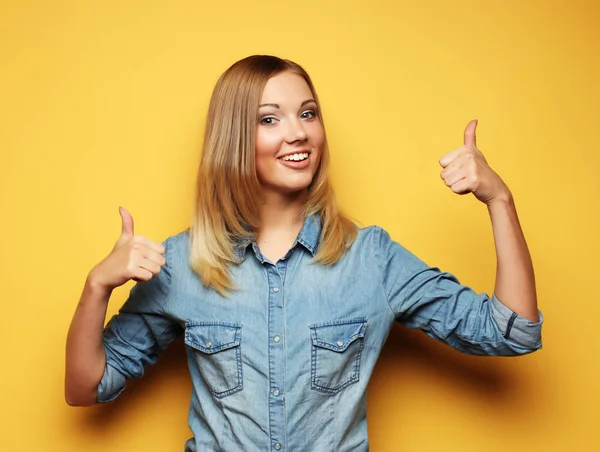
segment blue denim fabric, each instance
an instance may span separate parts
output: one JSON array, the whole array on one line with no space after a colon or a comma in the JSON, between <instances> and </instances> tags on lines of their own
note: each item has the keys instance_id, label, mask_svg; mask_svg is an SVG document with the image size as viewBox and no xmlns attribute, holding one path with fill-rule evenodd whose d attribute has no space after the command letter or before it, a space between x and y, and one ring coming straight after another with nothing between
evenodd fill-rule
<instances>
[{"instance_id":1,"label":"blue denim fabric","mask_svg":"<svg viewBox=\"0 0 600 452\"><path fill-rule=\"evenodd\" d=\"M478 294L463 285L452 275L429 266L391 239L386 231L376 226L360 229L357 239L345 256L331 267L310 262L318 247L321 220L316 216L307 219L292 248L275 266L262 255L256 243L242 242L237 249L240 264L231 268L233 282L241 289L227 299L204 286L188 264L189 246L187 230L164 240L166 264L151 281L135 284L119 313L108 322L104 335L107 363L98 391L98 402L114 400L125 387L126 379L142 377L145 366L154 363L158 354L177 336L183 333L193 388L188 422L195 437L186 442L185 451L367 451L366 388L378 357L395 320L410 328L416 328L466 354L520 356L541 348L542 313L536 324L507 309L494 295Z\"/></svg>"}]
</instances>

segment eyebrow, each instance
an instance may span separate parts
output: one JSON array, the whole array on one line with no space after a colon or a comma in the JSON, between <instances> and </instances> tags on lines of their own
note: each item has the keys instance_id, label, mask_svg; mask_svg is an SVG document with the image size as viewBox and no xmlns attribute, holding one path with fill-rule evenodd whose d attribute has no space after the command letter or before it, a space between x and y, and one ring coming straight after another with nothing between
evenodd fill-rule
<instances>
[{"instance_id":1,"label":"eyebrow","mask_svg":"<svg viewBox=\"0 0 600 452\"><path fill-rule=\"evenodd\" d=\"M264 107L273 107L277 109L280 109L280 105L279 104L271 103L266 103L268 104L263 104L259 105L259 108ZM316 101L313 99L310 99L303 101L300 107L302 107L307 104L310 103L315 103L316 105Z\"/></svg>"}]
</instances>

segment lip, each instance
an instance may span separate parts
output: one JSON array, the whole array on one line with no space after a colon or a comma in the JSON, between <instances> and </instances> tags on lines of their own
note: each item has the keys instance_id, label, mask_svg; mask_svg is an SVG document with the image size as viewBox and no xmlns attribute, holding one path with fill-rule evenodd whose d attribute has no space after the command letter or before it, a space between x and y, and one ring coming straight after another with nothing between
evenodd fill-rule
<instances>
[{"instance_id":1,"label":"lip","mask_svg":"<svg viewBox=\"0 0 600 452\"><path fill-rule=\"evenodd\" d=\"M310 152L306 151L301 151L304 152L308 152L308 156L305 160L301 161L296 161L288 160L290 161L285 161L280 158L277 159L279 163L286 167L293 169L299 170L304 169L308 167L311 161L311 156ZM298 152L293 152L296 153ZM290 154L285 154L288 155Z\"/></svg>"},{"instance_id":2,"label":"lip","mask_svg":"<svg viewBox=\"0 0 600 452\"><path fill-rule=\"evenodd\" d=\"M311 151L308 149L298 149L300 150L296 150L288 152L277 157L279 159L281 159L287 156L300 153L308 153L310 158Z\"/></svg>"}]
</instances>

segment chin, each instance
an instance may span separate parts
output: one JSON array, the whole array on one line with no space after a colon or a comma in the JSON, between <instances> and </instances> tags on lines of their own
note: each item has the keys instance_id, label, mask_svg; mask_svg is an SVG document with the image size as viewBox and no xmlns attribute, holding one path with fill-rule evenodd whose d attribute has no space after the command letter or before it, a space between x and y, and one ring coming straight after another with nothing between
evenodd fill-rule
<instances>
[{"instance_id":1,"label":"chin","mask_svg":"<svg viewBox=\"0 0 600 452\"><path fill-rule=\"evenodd\" d=\"M312 178L304 181L292 184L288 184L286 185L287 189L291 192L295 192L306 191L311 184L312 182Z\"/></svg>"},{"instance_id":2,"label":"chin","mask_svg":"<svg viewBox=\"0 0 600 452\"><path fill-rule=\"evenodd\" d=\"M291 186L285 187L279 187L279 191L280 193L284 193L287 195L299 195L306 192L308 188L309 184L306 185L289 187Z\"/></svg>"},{"instance_id":3,"label":"chin","mask_svg":"<svg viewBox=\"0 0 600 452\"><path fill-rule=\"evenodd\" d=\"M305 193L306 193L310 183L304 184L297 184L289 185L291 184L281 185L274 185L266 186L265 188L268 192L275 193L289 197L296 197Z\"/></svg>"}]
</instances>

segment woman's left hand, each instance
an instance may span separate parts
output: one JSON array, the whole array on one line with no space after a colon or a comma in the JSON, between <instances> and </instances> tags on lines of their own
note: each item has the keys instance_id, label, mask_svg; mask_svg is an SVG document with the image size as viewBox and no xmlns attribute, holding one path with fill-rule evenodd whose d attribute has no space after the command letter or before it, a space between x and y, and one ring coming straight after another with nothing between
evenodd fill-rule
<instances>
[{"instance_id":1,"label":"woman's left hand","mask_svg":"<svg viewBox=\"0 0 600 452\"><path fill-rule=\"evenodd\" d=\"M451 188L453 192L460 194L473 193L478 200L488 205L497 200L508 200L510 196L510 191L500 176L491 169L482 153L476 148L476 134L477 120L471 120L464 130L464 145L442 157L439 163L444 168L440 174L446 185Z\"/></svg>"}]
</instances>

